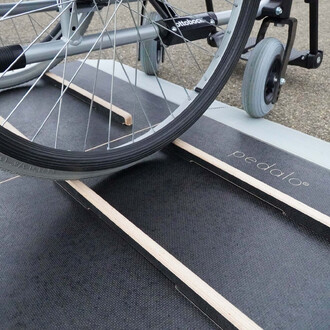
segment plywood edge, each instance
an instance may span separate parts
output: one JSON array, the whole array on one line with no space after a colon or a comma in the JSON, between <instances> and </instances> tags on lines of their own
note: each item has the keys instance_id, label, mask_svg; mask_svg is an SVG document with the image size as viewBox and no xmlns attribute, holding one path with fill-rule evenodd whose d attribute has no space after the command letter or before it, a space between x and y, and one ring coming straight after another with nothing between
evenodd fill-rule
<instances>
[{"instance_id":1,"label":"plywood edge","mask_svg":"<svg viewBox=\"0 0 330 330\"><path fill-rule=\"evenodd\" d=\"M47 72L45 76L56 82L65 86L69 86L69 89L79 94L88 99L93 100L93 102L107 109L112 111L114 113L123 118L124 122L125 125L130 126L132 125L132 115L124 110L114 105L95 95L93 98L93 94L73 83L71 83L67 80L66 80L52 72Z\"/></svg>"},{"instance_id":2,"label":"plywood edge","mask_svg":"<svg viewBox=\"0 0 330 330\"><path fill-rule=\"evenodd\" d=\"M172 143L176 146L199 158L217 168L240 180L257 189L283 203L300 212L326 226L330 228L330 217L327 215L311 207L292 197L257 179L230 165L207 153L180 139L177 139Z\"/></svg>"},{"instance_id":3,"label":"plywood edge","mask_svg":"<svg viewBox=\"0 0 330 330\"><path fill-rule=\"evenodd\" d=\"M91 204L117 227L127 235L167 269L177 278L181 281L215 310L219 313L233 325L239 329L261 329L257 324L227 300L209 285L178 260L151 238L147 235L90 188L81 181L66 181L69 186L73 189Z\"/></svg>"}]
</instances>

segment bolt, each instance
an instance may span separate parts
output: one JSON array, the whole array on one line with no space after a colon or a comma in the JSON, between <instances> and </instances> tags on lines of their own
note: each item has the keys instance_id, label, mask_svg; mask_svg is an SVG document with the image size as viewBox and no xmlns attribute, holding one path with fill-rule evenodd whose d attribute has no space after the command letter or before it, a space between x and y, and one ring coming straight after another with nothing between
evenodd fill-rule
<instances>
[{"instance_id":1,"label":"bolt","mask_svg":"<svg viewBox=\"0 0 330 330\"><path fill-rule=\"evenodd\" d=\"M276 7L275 12L275 14L279 16L280 15L284 12L283 11L281 7Z\"/></svg>"},{"instance_id":2,"label":"bolt","mask_svg":"<svg viewBox=\"0 0 330 330\"><path fill-rule=\"evenodd\" d=\"M215 24L215 20L213 19L211 19L210 22L210 24Z\"/></svg>"},{"instance_id":3,"label":"bolt","mask_svg":"<svg viewBox=\"0 0 330 330\"><path fill-rule=\"evenodd\" d=\"M321 56L318 56L316 61L318 65L319 64L321 63Z\"/></svg>"},{"instance_id":4,"label":"bolt","mask_svg":"<svg viewBox=\"0 0 330 330\"><path fill-rule=\"evenodd\" d=\"M171 30L174 32L178 31L177 30L176 26L172 26Z\"/></svg>"},{"instance_id":5,"label":"bolt","mask_svg":"<svg viewBox=\"0 0 330 330\"><path fill-rule=\"evenodd\" d=\"M285 84L286 82L285 78L281 78L280 80L280 84L281 86Z\"/></svg>"},{"instance_id":6,"label":"bolt","mask_svg":"<svg viewBox=\"0 0 330 330\"><path fill-rule=\"evenodd\" d=\"M278 82L278 79L275 75L273 80L275 84L276 83Z\"/></svg>"}]
</instances>

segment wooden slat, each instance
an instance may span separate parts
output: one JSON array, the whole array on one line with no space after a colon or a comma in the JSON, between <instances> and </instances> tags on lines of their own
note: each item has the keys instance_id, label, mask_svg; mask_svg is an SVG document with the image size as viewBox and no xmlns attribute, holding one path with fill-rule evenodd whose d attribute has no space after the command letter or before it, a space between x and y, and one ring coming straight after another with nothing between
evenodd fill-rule
<instances>
[{"instance_id":1,"label":"wooden slat","mask_svg":"<svg viewBox=\"0 0 330 330\"><path fill-rule=\"evenodd\" d=\"M27 139L27 137L12 125L7 121L3 126L5 128L19 136L25 139ZM4 118L0 116L0 125L2 125L3 124L5 120Z\"/></svg>"},{"instance_id":2,"label":"wooden slat","mask_svg":"<svg viewBox=\"0 0 330 330\"><path fill-rule=\"evenodd\" d=\"M0 181L0 185L3 184L10 182L17 179L21 177L22 176L16 175L18 176L14 176L9 178L2 181Z\"/></svg>"},{"instance_id":3,"label":"wooden slat","mask_svg":"<svg viewBox=\"0 0 330 330\"><path fill-rule=\"evenodd\" d=\"M112 105L112 109L111 107L111 103L106 101L98 96L94 95L94 99L93 94L75 84L71 83L67 80L63 80L63 78L51 72L47 72L45 76L60 84L64 83L63 84L67 87L69 85L69 89L82 96L86 98L91 100L93 99L93 102L109 110L111 109L112 111L114 113L123 118L124 122L125 125L130 126L132 125L132 115L129 113L118 107L114 105Z\"/></svg>"},{"instance_id":4,"label":"wooden slat","mask_svg":"<svg viewBox=\"0 0 330 330\"><path fill-rule=\"evenodd\" d=\"M70 186L112 222L167 269L212 307L232 324L239 329L261 329L256 323L249 318L204 281L162 247L135 225L113 207L90 188L80 181L66 181Z\"/></svg>"},{"instance_id":5,"label":"wooden slat","mask_svg":"<svg viewBox=\"0 0 330 330\"><path fill-rule=\"evenodd\" d=\"M180 139L176 139L173 143L176 146L201 159L210 164L235 177L253 187L278 200L296 210L319 222L328 227L330 227L330 217L290 196L255 178L234 167L199 149Z\"/></svg>"},{"instance_id":6,"label":"wooden slat","mask_svg":"<svg viewBox=\"0 0 330 330\"><path fill-rule=\"evenodd\" d=\"M165 267L205 301L231 323L239 329L261 329L259 326L238 309L189 269L136 226L81 181L69 181L67 183L82 196L102 213L120 229ZM24 135L8 122L3 126L21 137L26 138ZM0 124L5 120L0 116ZM9 179L14 180L20 176Z\"/></svg>"}]
</instances>

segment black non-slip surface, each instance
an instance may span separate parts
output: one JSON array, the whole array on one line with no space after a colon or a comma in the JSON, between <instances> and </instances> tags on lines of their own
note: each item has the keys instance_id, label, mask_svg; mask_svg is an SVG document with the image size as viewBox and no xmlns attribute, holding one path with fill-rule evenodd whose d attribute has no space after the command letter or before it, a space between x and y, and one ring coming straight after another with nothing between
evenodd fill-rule
<instances>
[{"instance_id":1,"label":"black non-slip surface","mask_svg":"<svg viewBox=\"0 0 330 330\"><path fill-rule=\"evenodd\" d=\"M168 150L148 158L139 165L111 176L86 181L93 189L193 271L261 326L272 329L327 329L330 322L329 246L325 239L291 222L278 210L195 164L189 163ZM52 183L38 180L21 178L0 185L0 328L89 328L173 329L205 329L214 325L176 291L170 282L116 234ZM329 171L249 137L233 129L208 118L203 118L182 137L187 142L320 211L329 215ZM69 138L78 148L85 130L84 122L88 115L88 105L69 95L71 107L70 112L62 114L69 125L77 124L79 118L84 118L69 135L60 137L61 147ZM43 81L30 101L25 115L34 117L36 122L46 115L50 98L58 97L59 89ZM244 160L252 156L259 162L274 163L285 175L294 172L296 177L309 184L295 187ZM107 116L101 111L94 111L94 127L90 131L89 148L106 141ZM139 89L139 95L148 101L150 116L157 123L165 113L158 97ZM132 106L125 97L127 84L116 79L118 97L116 105L128 110ZM14 104L24 91L24 87L6 93L0 99L7 104ZM17 114L15 126L30 137L35 127L26 124L26 119ZM92 68L85 66L79 85L90 90ZM54 132L54 119L39 138L47 144L53 143L55 137L47 132ZM129 133L131 129L115 123L112 132L116 138ZM0 103L0 115L4 116L11 108ZM247 156L240 158L229 155L237 151L242 152ZM0 182L13 176L0 172ZM101 81L110 82L109 76L101 72ZM69 65L68 75L77 67L75 63ZM144 126L143 118L138 124Z\"/></svg>"},{"instance_id":2,"label":"black non-slip surface","mask_svg":"<svg viewBox=\"0 0 330 330\"><path fill-rule=\"evenodd\" d=\"M317 165L299 157L242 133L232 128L207 117L203 116L191 129L184 133L181 139L215 157L263 182L309 206L329 216L330 216L330 171L323 167Z\"/></svg>"},{"instance_id":3,"label":"black non-slip surface","mask_svg":"<svg viewBox=\"0 0 330 330\"><path fill-rule=\"evenodd\" d=\"M34 179L21 178L0 186L0 329L168 329L202 329L215 328L214 324L200 312L175 289L174 285L123 240L92 214L83 208L66 194L55 183Z\"/></svg>"},{"instance_id":4,"label":"black non-slip surface","mask_svg":"<svg viewBox=\"0 0 330 330\"><path fill-rule=\"evenodd\" d=\"M274 147L209 118L204 116L182 136L183 140L213 156L289 195L307 205L325 214L330 216L330 171L294 155ZM31 138L59 96L61 90L48 81L41 81L24 105L24 109L20 107L10 119L11 123L23 133ZM69 150L76 148L82 151L89 111L89 106L76 97L67 94L66 98L70 105L70 109L63 109L59 135L58 148L65 148L69 142ZM114 105L134 114L135 130L143 129L148 127L145 117L140 108L134 111L137 101L129 84L118 78L114 78ZM138 87L135 92L143 104L151 124L157 124L169 114L166 101ZM87 143L87 148L91 148L105 143L108 138L108 111L93 110ZM6 117L24 94L28 87L19 88L3 92L0 99L0 116ZM91 92L94 86L95 68L85 64L80 70L73 82L83 88ZM57 112L55 111L36 140L48 145L54 146L57 118ZM111 86L111 75L99 70L96 91L96 95L107 100ZM131 128L114 121L111 131L111 140L122 138L117 142L113 142L112 146L128 141L130 137L123 141L123 137L131 133ZM66 67L66 79L70 80L80 66L80 62L71 62ZM61 76L63 72L63 65L57 65L53 71ZM168 103L171 110L176 109L174 104ZM259 165L264 169L259 169Z\"/></svg>"},{"instance_id":5,"label":"black non-slip surface","mask_svg":"<svg viewBox=\"0 0 330 330\"><path fill-rule=\"evenodd\" d=\"M270 329L327 329L330 321L328 312L330 307L330 280L329 245L324 239L292 223L278 210L228 182L194 164L188 162L172 154L160 153L144 163L97 182L91 179L88 183L92 189L193 271L231 302L261 326Z\"/></svg>"},{"instance_id":6,"label":"black non-slip surface","mask_svg":"<svg viewBox=\"0 0 330 330\"><path fill-rule=\"evenodd\" d=\"M193 127L181 137L185 141L215 157L242 171L309 206L325 214L330 216L330 171L297 156L265 143L207 117L203 116ZM162 99L138 87L136 91L152 124L158 123L168 115L167 103ZM135 97L125 97L133 93L128 83L115 77L114 84L115 92L114 102L117 106L130 112L134 109L137 101ZM103 143L107 140L107 116L99 111L94 111L89 141L90 147ZM88 111L83 111L80 101L72 97L72 108L70 112L70 120L75 126L75 132L71 134L78 139L78 135L85 133L84 116L87 117ZM84 65L79 72L74 82L86 90L92 91L95 69L88 65ZM111 84L111 76L101 70L98 75L97 96L107 99ZM114 124L112 131L112 140L130 133L131 129L120 124ZM133 115L136 122L136 129L143 128L148 126L140 109ZM69 81L79 66L79 61L68 64L66 71L66 77ZM63 66L57 66L53 71L62 74ZM54 93L54 87L47 86L47 95ZM173 103L168 103L172 110L176 107ZM48 125L56 125L56 120ZM76 125L79 121L82 125Z\"/></svg>"}]
</instances>

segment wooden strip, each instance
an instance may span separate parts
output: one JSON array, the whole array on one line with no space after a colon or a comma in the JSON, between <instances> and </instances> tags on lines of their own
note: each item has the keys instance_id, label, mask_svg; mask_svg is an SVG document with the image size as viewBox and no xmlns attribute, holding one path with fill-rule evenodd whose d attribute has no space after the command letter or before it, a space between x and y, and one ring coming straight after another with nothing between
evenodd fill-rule
<instances>
[{"instance_id":1,"label":"wooden strip","mask_svg":"<svg viewBox=\"0 0 330 330\"><path fill-rule=\"evenodd\" d=\"M12 125L7 121L3 126L5 128L19 136L25 139L27 139L27 137L22 133L18 130ZM0 125L2 125L5 120L4 118L0 116Z\"/></svg>"},{"instance_id":2,"label":"wooden strip","mask_svg":"<svg viewBox=\"0 0 330 330\"><path fill-rule=\"evenodd\" d=\"M330 217L288 195L257 179L247 174L242 171L237 169L226 163L187 143L180 139L178 139L173 142L173 144L193 155L222 170L223 171L256 188L260 190L270 196L293 208L317 221L330 228Z\"/></svg>"},{"instance_id":3,"label":"wooden strip","mask_svg":"<svg viewBox=\"0 0 330 330\"><path fill-rule=\"evenodd\" d=\"M82 88L66 80L63 81L63 78L51 72L49 72L44 75L58 83L62 84L62 81L66 87L69 85L69 89L86 98L92 100L97 104L109 110L111 109L111 103L97 96L95 94L93 99L93 94ZM129 113L118 107L114 105L112 105L112 112L116 114L124 119L124 124L128 126L132 126L132 115Z\"/></svg>"},{"instance_id":4,"label":"wooden strip","mask_svg":"<svg viewBox=\"0 0 330 330\"><path fill-rule=\"evenodd\" d=\"M194 273L173 256L120 213L91 189L80 181L67 181L67 183L83 197L103 214L119 228L138 244L154 258L163 265L173 274L217 311L231 323L239 329L261 329L258 325L244 314Z\"/></svg>"},{"instance_id":5,"label":"wooden strip","mask_svg":"<svg viewBox=\"0 0 330 330\"><path fill-rule=\"evenodd\" d=\"M18 175L7 179L0 182L0 185L6 183L10 182L11 181L15 180L21 177L21 176Z\"/></svg>"},{"instance_id":6,"label":"wooden strip","mask_svg":"<svg viewBox=\"0 0 330 330\"><path fill-rule=\"evenodd\" d=\"M238 309L190 270L136 226L87 186L80 181L66 181L67 183L118 227L129 236L146 251L191 289L230 322L239 329L262 329ZM26 138L24 135L8 122L3 126L21 137ZM0 124L5 120L0 116ZM18 176L5 181L13 180L19 177Z\"/></svg>"}]
</instances>

